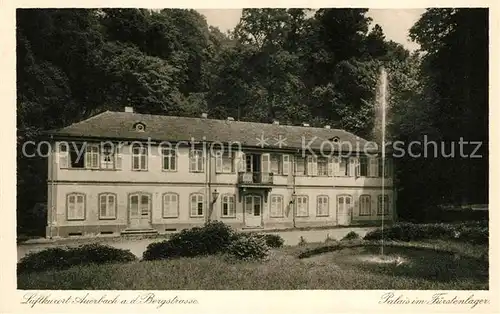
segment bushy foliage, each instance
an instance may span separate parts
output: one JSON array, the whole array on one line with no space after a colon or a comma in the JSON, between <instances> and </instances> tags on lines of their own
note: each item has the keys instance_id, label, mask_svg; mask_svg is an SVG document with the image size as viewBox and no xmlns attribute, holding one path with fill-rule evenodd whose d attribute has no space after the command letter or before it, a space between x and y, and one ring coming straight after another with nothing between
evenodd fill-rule
<instances>
[{"instance_id":1,"label":"bushy foliage","mask_svg":"<svg viewBox=\"0 0 500 314\"><path fill-rule=\"evenodd\" d=\"M458 239L466 242L470 242L476 244L488 244L489 242L489 232L488 227L464 227L457 233L457 237Z\"/></svg>"},{"instance_id":2,"label":"bushy foliage","mask_svg":"<svg viewBox=\"0 0 500 314\"><path fill-rule=\"evenodd\" d=\"M276 234L260 233L253 233L253 232L249 234L251 234L255 236L260 237L264 240L267 246L271 248L278 248L283 247L285 241L284 240L281 236Z\"/></svg>"},{"instance_id":3,"label":"bushy foliage","mask_svg":"<svg viewBox=\"0 0 500 314\"><path fill-rule=\"evenodd\" d=\"M357 232L351 231L349 233L344 236L341 240L342 241L346 241L359 239L360 238L359 234L355 233Z\"/></svg>"},{"instance_id":4,"label":"bushy foliage","mask_svg":"<svg viewBox=\"0 0 500 314\"><path fill-rule=\"evenodd\" d=\"M263 259L267 257L269 252L269 247L266 243L265 238L261 236L253 234L248 234L242 233L232 241L228 248L228 254L233 257L243 260L256 260Z\"/></svg>"},{"instance_id":5,"label":"bushy foliage","mask_svg":"<svg viewBox=\"0 0 500 314\"><path fill-rule=\"evenodd\" d=\"M400 223L382 229L378 229L368 232L363 239L368 240L381 240L382 238L386 240L407 241L413 241L427 239L454 239L458 240L484 244L488 243L488 226L480 223L474 224L465 223L461 224L424 224Z\"/></svg>"},{"instance_id":6,"label":"bushy foliage","mask_svg":"<svg viewBox=\"0 0 500 314\"><path fill-rule=\"evenodd\" d=\"M29 253L18 262L17 267L18 273L31 272L36 272L48 270L59 270L68 268L76 265L89 264L101 264L115 262L130 262L137 259L135 255L128 250L118 249L110 246L99 244L88 244L77 247L58 248L60 247L50 248L37 252Z\"/></svg>"},{"instance_id":7,"label":"bushy foliage","mask_svg":"<svg viewBox=\"0 0 500 314\"><path fill-rule=\"evenodd\" d=\"M180 232L175 234L168 240L160 242L151 243L143 254L143 260L150 260L163 259L177 257L190 257L204 255L212 255L224 252L236 236L236 233L233 229L221 222L214 221L206 223L203 227L196 227L189 229L185 229Z\"/></svg>"},{"instance_id":8,"label":"bushy foliage","mask_svg":"<svg viewBox=\"0 0 500 314\"><path fill-rule=\"evenodd\" d=\"M265 234L263 235L266 245L272 248L278 248L283 247L285 241L284 240L282 237L276 234Z\"/></svg>"}]
</instances>

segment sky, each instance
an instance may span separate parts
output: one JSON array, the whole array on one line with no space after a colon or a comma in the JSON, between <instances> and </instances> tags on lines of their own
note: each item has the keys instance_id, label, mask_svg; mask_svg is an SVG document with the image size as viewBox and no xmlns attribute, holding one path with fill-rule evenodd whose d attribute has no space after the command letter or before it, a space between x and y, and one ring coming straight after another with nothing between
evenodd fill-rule
<instances>
[{"instance_id":1,"label":"sky","mask_svg":"<svg viewBox=\"0 0 500 314\"><path fill-rule=\"evenodd\" d=\"M408 31L426 9L370 9L367 15L373 19L372 25L379 24L382 28L387 40L392 40L403 45L408 49L413 51L419 47L416 43L410 41L408 37ZM241 9L200 9L196 10L205 16L209 25L216 26L223 32L233 28L238 23L241 16Z\"/></svg>"}]
</instances>

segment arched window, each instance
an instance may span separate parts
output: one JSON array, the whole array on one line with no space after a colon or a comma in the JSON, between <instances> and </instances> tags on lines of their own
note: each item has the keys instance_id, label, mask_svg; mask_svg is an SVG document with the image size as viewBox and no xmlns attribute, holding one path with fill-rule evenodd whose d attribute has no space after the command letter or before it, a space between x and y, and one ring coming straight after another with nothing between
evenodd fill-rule
<instances>
[{"instance_id":1,"label":"arched window","mask_svg":"<svg viewBox=\"0 0 500 314\"><path fill-rule=\"evenodd\" d=\"M116 219L116 211L117 201L116 194L112 193L100 193L98 197L99 220L100 219Z\"/></svg>"},{"instance_id":2,"label":"arched window","mask_svg":"<svg viewBox=\"0 0 500 314\"><path fill-rule=\"evenodd\" d=\"M359 215L362 216L367 216L371 215L371 199L370 195L361 195L359 201Z\"/></svg>"},{"instance_id":3,"label":"arched window","mask_svg":"<svg viewBox=\"0 0 500 314\"><path fill-rule=\"evenodd\" d=\"M275 194L270 196L270 216L273 217L283 217L284 215L284 208L283 197L284 196Z\"/></svg>"},{"instance_id":4,"label":"arched window","mask_svg":"<svg viewBox=\"0 0 500 314\"><path fill-rule=\"evenodd\" d=\"M205 207L204 195L200 193L195 193L190 195L190 216L193 217L204 217Z\"/></svg>"},{"instance_id":5,"label":"arched window","mask_svg":"<svg viewBox=\"0 0 500 314\"><path fill-rule=\"evenodd\" d=\"M67 220L84 220L85 218L85 194L81 193L69 193L68 195L67 193L66 204Z\"/></svg>"},{"instance_id":6,"label":"arched window","mask_svg":"<svg viewBox=\"0 0 500 314\"><path fill-rule=\"evenodd\" d=\"M235 196L232 194L227 194L222 196L221 201L221 207L222 211L221 216L224 217L228 217L228 218L237 216L236 215L235 202Z\"/></svg>"},{"instance_id":7,"label":"arched window","mask_svg":"<svg viewBox=\"0 0 500 314\"><path fill-rule=\"evenodd\" d=\"M325 195L319 195L317 198L317 207L316 216L320 217L321 216L329 216L329 197Z\"/></svg>"},{"instance_id":8,"label":"arched window","mask_svg":"<svg viewBox=\"0 0 500 314\"><path fill-rule=\"evenodd\" d=\"M179 208L179 198L178 194L169 192L163 194L163 218L174 218L178 217L179 213L178 214Z\"/></svg>"}]
</instances>

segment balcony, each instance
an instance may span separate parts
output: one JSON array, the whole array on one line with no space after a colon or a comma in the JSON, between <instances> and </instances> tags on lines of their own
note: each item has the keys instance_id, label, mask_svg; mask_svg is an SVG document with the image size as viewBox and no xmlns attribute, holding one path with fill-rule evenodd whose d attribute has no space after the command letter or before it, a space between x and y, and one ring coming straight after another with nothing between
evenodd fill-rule
<instances>
[{"instance_id":1,"label":"balcony","mask_svg":"<svg viewBox=\"0 0 500 314\"><path fill-rule=\"evenodd\" d=\"M238 185L253 186L268 186L273 185L273 173L253 172L239 172L238 175Z\"/></svg>"},{"instance_id":2,"label":"balcony","mask_svg":"<svg viewBox=\"0 0 500 314\"><path fill-rule=\"evenodd\" d=\"M273 180L273 173L253 172L238 172L238 179L239 201L242 202L242 196L247 193L251 193L259 191L263 192L264 199L267 203L268 193L272 190Z\"/></svg>"}]
</instances>

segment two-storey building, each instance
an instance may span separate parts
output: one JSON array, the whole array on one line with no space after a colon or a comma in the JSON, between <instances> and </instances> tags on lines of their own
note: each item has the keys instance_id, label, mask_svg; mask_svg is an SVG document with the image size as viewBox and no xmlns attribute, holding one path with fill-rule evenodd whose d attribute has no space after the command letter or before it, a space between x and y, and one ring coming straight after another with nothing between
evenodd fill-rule
<instances>
[{"instance_id":1,"label":"two-storey building","mask_svg":"<svg viewBox=\"0 0 500 314\"><path fill-rule=\"evenodd\" d=\"M207 220L220 220L236 228L274 229L313 226L325 226L374 224L395 219L395 195L390 161L382 163L375 145L346 131L322 127L296 126L235 121L231 118L224 120L208 119L206 115L196 118L138 114L128 106L124 112L104 112L88 119L47 133L53 145L49 160L47 237L57 237L144 232L170 232L204 224Z\"/></svg>"}]
</instances>

